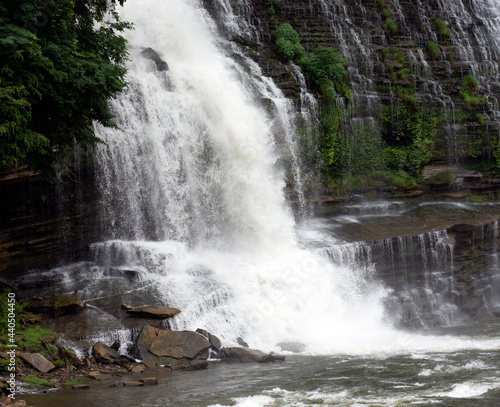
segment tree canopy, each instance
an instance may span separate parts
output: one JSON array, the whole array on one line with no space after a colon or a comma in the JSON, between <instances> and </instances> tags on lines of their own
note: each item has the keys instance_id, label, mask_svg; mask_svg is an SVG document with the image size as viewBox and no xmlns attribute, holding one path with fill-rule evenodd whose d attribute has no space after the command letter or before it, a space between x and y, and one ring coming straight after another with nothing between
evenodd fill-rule
<instances>
[{"instance_id":1,"label":"tree canopy","mask_svg":"<svg viewBox=\"0 0 500 407\"><path fill-rule=\"evenodd\" d=\"M50 172L54 163L63 160L73 143L93 145L100 141L93 132L92 122L97 121L106 126L115 126L107 101L125 87L125 68L122 64L127 57L126 41L120 33L132 26L120 20L114 8L126 0L0 0L0 167L8 167L26 163L32 167Z\"/></svg>"}]
</instances>

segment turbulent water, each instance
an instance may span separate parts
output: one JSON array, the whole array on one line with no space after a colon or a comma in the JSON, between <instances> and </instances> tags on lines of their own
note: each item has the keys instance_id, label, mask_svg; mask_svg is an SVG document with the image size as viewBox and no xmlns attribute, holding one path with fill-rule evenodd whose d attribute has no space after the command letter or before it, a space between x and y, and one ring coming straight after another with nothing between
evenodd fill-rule
<instances>
[{"instance_id":1,"label":"turbulent water","mask_svg":"<svg viewBox=\"0 0 500 407\"><path fill-rule=\"evenodd\" d=\"M240 336L252 347L272 351L301 350L280 366L219 366L205 372L165 377L158 389L141 396L141 404L129 401L140 394L109 390L100 396L97 389L92 397L117 405L235 406L386 405L440 403L447 399L447 405L459 405L465 399L481 400L486 405L499 397L498 353L500 342L493 327L481 327L462 332L449 331L419 334L396 330L384 304L391 291L375 279L373 267L346 256L345 245L319 223L309 222L298 226L284 198L285 176L292 177L300 192L301 177L293 140L296 120L290 105L270 79L263 76L256 64L219 36L217 26L197 0L128 0L121 17L134 23L136 29L127 35L130 42L129 89L111 104L121 131L97 128L106 145L97 150L97 168L102 197L101 217L107 240L92 245L93 261L55 269L47 274L62 291L74 292L88 303L90 339L111 342L119 336L124 351L135 335L114 316L109 306L115 301L162 304L182 309L169 325L173 330L204 328L220 337L225 345L233 345ZM152 46L168 64L169 71L158 71L154 63L141 55L142 49ZM219 2L225 9L228 28L235 19L229 3ZM56 406L61 393L44 399ZM92 406L84 394L78 400Z\"/></svg>"}]
</instances>

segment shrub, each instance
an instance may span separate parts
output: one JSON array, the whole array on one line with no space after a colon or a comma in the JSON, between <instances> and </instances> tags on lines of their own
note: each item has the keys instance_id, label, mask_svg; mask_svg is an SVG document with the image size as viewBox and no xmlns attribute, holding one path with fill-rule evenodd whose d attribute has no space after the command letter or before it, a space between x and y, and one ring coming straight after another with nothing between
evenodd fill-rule
<instances>
[{"instance_id":1,"label":"shrub","mask_svg":"<svg viewBox=\"0 0 500 407\"><path fill-rule=\"evenodd\" d=\"M283 62L287 62L291 60L295 60L298 62L306 56L305 50L300 43L300 36L293 28L290 24L284 23L279 26L273 33L278 51L278 56Z\"/></svg>"},{"instance_id":2,"label":"shrub","mask_svg":"<svg viewBox=\"0 0 500 407\"><path fill-rule=\"evenodd\" d=\"M466 91L459 91L459 97L464 101L466 105L470 107L472 106L476 106L485 105L487 102L485 97L474 96L470 94L468 90L464 90Z\"/></svg>"},{"instance_id":3,"label":"shrub","mask_svg":"<svg viewBox=\"0 0 500 407\"><path fill-rule=\"evenodd\" d=\"M390 18L387 18L385 23L383 26L383 28L389 31L393 34L395 34L397 30L397 26L394 20Z\"/></svg>"},{"instance_id":4,"label":"shrub","mask_svg":"<svg viewBox=\"0 0 500 407\"><path fill-rule=\"evenodd\" d=\"M451 35L451 31L441 19L438 18L434 20L434 22L437 28L438 34L440 38L441 41L446 42L450 36Z\"/></svg>"},{"instance_id":5,"label":"shrub","mask_svg":"<svg viewBox=\"0 0 500 407\"><path fill-rule=\"evenodd\" d=\"M428 50L433 60L433 61L440 56L441 52L439 48L438 44L432 41L429 41L428 46Z\"/></svg>"},{"instance_id":6,"label":"shrub","mask_svg":"<svg viewBox=\"0 0 500 407\"><path fill-rule=\"evenodd\" d=\"M392 15L392 10L388 9L384 9L383 12L383 16L387 18L391 17Z\"/></svg>"},{"instance_id":7,"label":"shrub","mask_svg":"<svg viewBox=\"0 0 500 407\"><path fill-rule=\"evenodd\" d=\"M342 81L347 74L346 67L346 60L341 56L332 48L328 47L317 47L307 60L304 63L304 69L309 80L319 86L326 81L331 81L334 83Z\"/></svg>"},{"instance_id":8,"label":"shrub","mask_svg":"<svg viewBox=\"0 0 500 407\"><path fill-rule=\"evenodd\" d=\"M478 89L478 85L477 80L474 76L470 75L467 75L462 78L462 86L471 94L476 94Z\"/></svg>"}]
</instances>

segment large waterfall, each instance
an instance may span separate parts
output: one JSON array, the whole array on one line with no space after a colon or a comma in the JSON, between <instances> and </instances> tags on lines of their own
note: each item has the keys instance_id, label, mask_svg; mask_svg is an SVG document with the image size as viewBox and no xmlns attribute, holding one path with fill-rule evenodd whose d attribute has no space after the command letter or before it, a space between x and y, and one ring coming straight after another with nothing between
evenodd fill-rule
<instances>
[{"instance_id":1,"label":"large waterfall","mask_svg":"<svg viewBox=\"0 0 500 407\"><path fill-rule=\"evenodd\" d=\"M263 76L257 65L219 35L219 28L198 1L164 0L129 1L122 12L123 18L134 22L135 28L130 34L129 89L111 104L121 130L97 129L105 142L97 151L97 168L102 198L101 217L107 240L92 247L96 264L87 272L94 273L92 284L86 288L90 300L101 285L108 287L109 276L138 275L137 287L126 286L98 294L103 297L119 294L136 302L147 301L179 308L183 311L170 322L172 329L194 329L201 327L218 334L228 345L241 336L253 347L281 350L299 344L309 352L334 353L340 352L395 351L408 348L469 346L458 340L438 343L432 338L410 337L391 328L391 321L384 308L385 288L372 277L373 269L331 257L340 242L319 227L296 229L293 215L284 199L285 173L292 177L300 191L300 176L293 138L296 120L288 102L270 79ZM144 57L142 50L152 47L168 64L168 70L158 70L154 62ZM221 3L224 8L226 29L239 30L229 4ZM137 292L145 287L147 294L139 299ZM241 23L242 29L252 30L248 25Z\"/></svg>"},{"instance_id":2,"label":"large waterfall","mask_svg":"<svg viewBox=\"0 0 500 407\"><path fill-rule=\"evenodd\" d=\"M130 35L129 89L112 104L121 130L99 130L106 143L98 151L98 168L103 199L103 222L110 241L94 245L95 258L105 267L137 268L144 271L144 278L155 281L159 302L182 309L173 324L179 329L207 328L230 342L241 336L253 346L269 349L282 342L301 342L316 350L334 349L345 351L358 345L378 342L367 330L378 336L384 329L383 288L369 281L366 273L347 267L335 266L310 244L299 241L294 230L294 219L284 200L284 173L280 154L293 155L293 141L275 132L292 132L294 121L280 92L270 80L262 76L254 64L242 58L240 64L230 57L231 50L217 34L215 25L196 1L150 1L130 1L122 16L135 23L135 29ZM142 57L141 50L152 46L169 65L169 71L158 71L154 63ZM279 137L289 143L285 153L279 146ZM273 104L273 109L264 110L263 99Z\"/></svg>"}]
</instances>

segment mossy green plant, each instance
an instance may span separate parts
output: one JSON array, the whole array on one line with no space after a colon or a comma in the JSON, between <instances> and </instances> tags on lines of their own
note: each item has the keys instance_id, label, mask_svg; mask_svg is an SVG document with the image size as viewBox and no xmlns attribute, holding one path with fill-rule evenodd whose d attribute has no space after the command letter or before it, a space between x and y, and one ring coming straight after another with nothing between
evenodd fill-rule
<instances>
[{"instance_id":1,"label":"mossy green plant","mask_svg":"<svg viewBox=\"0 0 500 407\"><path fill-rule=\"evenodd\" d=\"M383 28L392 33L393 34L395 34L396 33L398 28L396 22L391 18L387 18L385 24L384 22Z\"/></svg>"},{"instance_id":2,"label":"mossy green plant","mask_svg":"<svg viewBox=\"0 0 500 407\"><path fill-rule=\"evenodd\" d=\"M54 382L41 378L38 377L34 375L29 375L27 376L26 376L22 379L25 384L30 388L49 387L53 386Z\"/></svg>"},{"instance_id":3,"label":"mossy green plant","mask_svg":"<svg viewBox=\"0 0 500 407\"><path fill-rule=\"evenodd\" d=\"M435 61L441 54L438 44L432 41L429 41L428 44L428 51L433 61Z\"/></svg>"}]
</instances>

